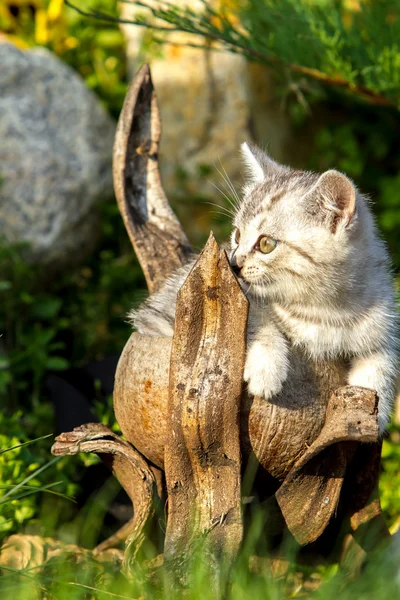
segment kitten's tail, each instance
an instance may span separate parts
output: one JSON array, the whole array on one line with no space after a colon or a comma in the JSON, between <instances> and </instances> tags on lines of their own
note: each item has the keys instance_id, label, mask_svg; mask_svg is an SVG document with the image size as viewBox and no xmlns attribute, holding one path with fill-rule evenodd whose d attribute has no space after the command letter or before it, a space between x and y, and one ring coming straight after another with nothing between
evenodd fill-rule
<instances>
[{"instance_id":1,"label":"kitten's tail","mask_svg":"<svg viewBox=\"0 0 400 600\"><path fill-rule=\"evenodd\" d=\"M159 291L153 294L140 306L136 309L133 309L127 314L128 320L139 333L154 336L161 336L172 337L174 329L177 294L197 259L197 256L193 256L184 266L179 269L167 280Z\"/></svg>"}]
</instances>

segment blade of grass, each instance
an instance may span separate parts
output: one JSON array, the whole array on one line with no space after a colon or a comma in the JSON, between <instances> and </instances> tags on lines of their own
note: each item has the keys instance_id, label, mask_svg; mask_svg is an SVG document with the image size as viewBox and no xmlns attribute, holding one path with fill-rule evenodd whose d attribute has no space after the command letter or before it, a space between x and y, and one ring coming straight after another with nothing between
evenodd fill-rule
<instances>
[{"instance_id":1,"label":"blade of grass","mask_svg":"<svg viewBox=\"0 0 400 600\"><path fill-rule=\"evenodd\" d=\"M30 490L25 493L14 496L10 499L10 497L7 501L13 500L17 500L39 492L44 492L61 497L70 501L76 503L76 500L65 494L49 489L64 482L59 481L57 482L51 483L44 486L37 487L29 486L22 486L21 489ZM0 486L0 488L6 488L10 487L13 489L16 487L11 485L12 486ZM5 504L3 503L7 502L2 499L0 501L0 505Z\"/></svg>"},{"instance_id":2,"label":"blade of grass","mask_svg":"<svg viewBox=\"0 0 400 600\"><path fill-rule=\"evenodd\" d=\"M59 461L63 457L56 457L35 471L18 484L11 490L4 495L2 499L2 503L8 498L13 495L16 491L26 484L29 481L54 464Z\"/></svg>"},{"instance_id":3,"label":"blade of grass","mask_svg":"<svg viewBox=\"0 0 400 600\"><path fill-rule=\"evenodd\" d=\"M10 448L0 450L0 455L15 449L21 448L32 444L44 439L46 439L55 435L51 433L28 441L14 446Z\"/></svg>"},{"instance_id":4,"label":"blade of grass","mask_svg":"<svg viewBox=\"0 0 400 600\"><path fill-rule=\"evenodd\" d=\"M124 600L132 600L132 597L124 596L103 590L90 586L76 582L69 582L49 577L42 577L41 582L58 583L65 586L70 586L70 585L90 590L105 595L117 598ZM20 570L10 567L1 565L1 569L23 576L35 581L40 585L40 583L37 579L37 577L29 574L24 570Z\"/></svg>"}]
</instances>

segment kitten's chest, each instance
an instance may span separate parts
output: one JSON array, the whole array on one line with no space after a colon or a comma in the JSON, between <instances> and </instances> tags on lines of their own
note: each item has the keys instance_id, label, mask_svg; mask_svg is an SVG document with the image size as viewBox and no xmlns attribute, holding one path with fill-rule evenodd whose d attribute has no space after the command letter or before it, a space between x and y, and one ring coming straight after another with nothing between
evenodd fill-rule
<instances>
[{"instance_id":1,"label":"kitten's chest","mask_svg":"<svg viewBox=\"0 0 400 600\"><path fill-rule=\"evenodd\" d=\"M352 322L344 323L340 318L328 320L327 315L322 312L315 311L312 314L297 308L290 309L284 308L278 305L274 305L273 310L278 328L286 335L293 345L301 347L315 359L320 359L333 358L352 351L352 339L354 336Z\"/></svg>"}]
</instances>

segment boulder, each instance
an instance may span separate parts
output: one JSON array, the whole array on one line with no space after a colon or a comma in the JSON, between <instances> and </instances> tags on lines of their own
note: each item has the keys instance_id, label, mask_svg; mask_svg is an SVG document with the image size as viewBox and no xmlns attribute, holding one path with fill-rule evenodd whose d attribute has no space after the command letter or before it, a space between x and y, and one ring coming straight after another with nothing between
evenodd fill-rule
<instances>
[{"instance_id":1,"label":"boulder","mask_svg":"<svg viewBox=\"0 0 400 600\"><path fill-rule=\"evenodd\" d=\"M88 89L78 74L45 49L22 51L10 44L0 44L0 236L12 242L27 242L29 246L28 259L55 269L81 259L92 246L96 238L97 220L96 204L100 198L106 198L112 194L111 158L115 125L95 95Z\"/></svg>"}]
</instances>

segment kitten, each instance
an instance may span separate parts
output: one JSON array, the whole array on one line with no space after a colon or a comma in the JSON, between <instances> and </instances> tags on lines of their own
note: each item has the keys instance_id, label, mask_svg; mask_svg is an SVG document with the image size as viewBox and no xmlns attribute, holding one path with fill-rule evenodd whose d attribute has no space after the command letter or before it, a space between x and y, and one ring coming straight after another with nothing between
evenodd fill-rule
<instances>
[{"instance_id":1,"label":"kitten","mask_svg":"<svg viewBox=\"0 0 400 600\"><path fill-rule=\"evenodd\" d=\"M255 146L243 143L242 150L249 178L234 220L229 256L231 265L249 299L248 347L244 375L250 394L270 398L280 392L289 370L291 346L301 347L312 360L343 358L351 359L348 384L375 389L379 396L379 429L382 434L389 419L394 398L397 369L397 325L395 299L387 250L377 233L372 215L365 199L346 176L332 169L320 175L291 169L280 165ZM143 334L172 336L175 316L176 294L194 263L195 258L166 282L161 291L153 295L137 310L130 313L131 320L138 331Z\"/></svg>"}]
</instances>

